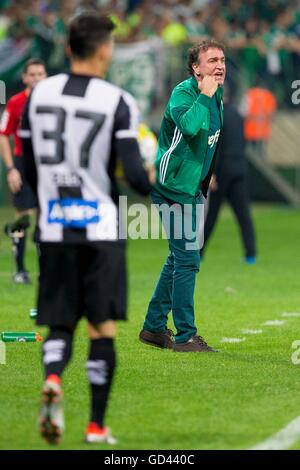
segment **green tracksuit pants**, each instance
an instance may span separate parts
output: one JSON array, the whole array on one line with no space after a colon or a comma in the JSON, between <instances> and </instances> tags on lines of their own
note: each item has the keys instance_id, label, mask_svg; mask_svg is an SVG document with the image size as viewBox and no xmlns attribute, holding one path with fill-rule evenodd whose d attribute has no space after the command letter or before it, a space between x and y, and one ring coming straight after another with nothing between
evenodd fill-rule
<instances>
[{"instance_id":1,"label":"green tracksuit pants","mask_svg":"<svg viewBox=\"0 0 300 470\"><path fill-rule=\"evenodd\" d=\"M155 190L152 190L152 201L158 207L161 220L166 232L170 251L161 273L152 298L149 305L143 329L153 332L163 331L167 328L168 314L172 310L174 324L177 331L175 341L179 343L187 341L198 332L195 325L194 304L194 294L196 274L199 270L200 263L199 242L199 226L201 217L204 217L202 200L201 196L194 199L193 203L183 205L168 200ZM171 214L170 218L166 212ZM172 211L169 210L172 205Z\"/></svg>"}]
</instances>

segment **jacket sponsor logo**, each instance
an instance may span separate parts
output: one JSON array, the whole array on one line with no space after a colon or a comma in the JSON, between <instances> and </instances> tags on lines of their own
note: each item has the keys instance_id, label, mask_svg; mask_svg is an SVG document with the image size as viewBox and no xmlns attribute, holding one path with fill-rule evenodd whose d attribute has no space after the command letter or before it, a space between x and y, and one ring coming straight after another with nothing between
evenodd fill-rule
<instances>
[{"instance_id":1,"label":"jacket sponsor logo","mask_svg":"<svg viewBox=\"0 0 300 470\"><path fill-rule=\"evenodd\" d=\"M96 224L100 222L99 209L98 201L88 201L78 198L67 198L63 199L48 200L48 224L59 224L64 227L77 228L84 228L90 224Z\"/></svg>"},{"instance_id":2,"label":"jacket sponsor logo","mask_svg":"<svg viewBox=\"0 0 300 470\"><path fill-rule=\"evenodd\" d=\"M208 145L211 149L218 141L220 133L220 129L218 130L217 130L215 134L211 136L209 136L208 141Z\"/></svg>"}]
</instances>

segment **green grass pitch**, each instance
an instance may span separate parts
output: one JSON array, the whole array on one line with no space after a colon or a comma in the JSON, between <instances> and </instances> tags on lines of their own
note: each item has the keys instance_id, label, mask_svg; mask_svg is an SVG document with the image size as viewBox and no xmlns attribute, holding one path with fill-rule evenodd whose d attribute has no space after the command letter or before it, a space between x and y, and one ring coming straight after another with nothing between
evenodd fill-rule
<instances>
[{"instance_id":1,"label":"green grass pitch","mask_svg":"<svg viewBox=\"0 0 300 470\"><path fill-rule=\"evenodd\" d=\"M300 340L300 318L283 318L282 312L300 312L299 242L300 212L282 207L256 206L254 212L259 251L258 264L254 266L243 265L241 248L237 228L229 209L224 210L198 276L195 299L198 331L209 343L221 351L217 354L180 354L148 347L137 340L149 299L167 251L166 240L148 240L128 241L128 256L130 288L129 322L118 324L118 368L106 420L119 440L118 449L247 449L264 440L281 429L300 414L299 386L300 382L300 365L293 365L291 360L293 340ZM0 449L49 449L36 432L42 376L40 353L41 345L36 343L13 343L7 345L7 364L0 366ZM87 347L85 322L77 330L73 359L63 378L65 396L66 432L59 449L96 449L109 447L83 444L84 431L88 418L88 387L85 368ZM11 256L9 241L1 234L0 255L0 331L31 331L36 329L29 317L29 309L34 305L36 281L33 286L14 286L10 280ZM29 242L28 263L31 274L36 280L37 266L34 246ZM12 217L11 209L0 209L0 225ZM243 337L247 339L240 343L220 343L223 337ZM240 329L262 329L264 333L250 336L242 334ZM266 320L286 320L282 326L264 326ZM293 444L293 449L300 449L300 441Z\"/></svg>"}]
</instances>

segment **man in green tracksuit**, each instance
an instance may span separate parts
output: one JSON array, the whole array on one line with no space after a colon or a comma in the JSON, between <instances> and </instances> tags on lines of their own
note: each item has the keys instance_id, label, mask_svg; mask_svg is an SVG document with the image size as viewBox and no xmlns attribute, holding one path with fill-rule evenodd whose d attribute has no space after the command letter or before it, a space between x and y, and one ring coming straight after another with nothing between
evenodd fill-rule
<instances>
[{"instance_id":1,"label":"man in green tracksuit","mask_svg":"<svg viewBox=\"0 0 300 470\"><path fill-rule=\"evenodd\" d=\"M152 200L158 208L168 239L170 253L163 268L157 285L149 306L144 325L139 337L142 342L162 348L170 348L179 352L191 352L214 351L197 332L194 316L194 291L196 274L199 270L200 261L198 232L202 203L202 195L206 197L213 169L223 118L222 87L226 71L223 45L211 40L206 40L189 50L188 64L191 77L175 87L165 111L160 133L156 163L157 182L152 193ZM167 328L168 315L171 310L177 333L174 340L172 331Z\"/></svg>"}]
</instances>

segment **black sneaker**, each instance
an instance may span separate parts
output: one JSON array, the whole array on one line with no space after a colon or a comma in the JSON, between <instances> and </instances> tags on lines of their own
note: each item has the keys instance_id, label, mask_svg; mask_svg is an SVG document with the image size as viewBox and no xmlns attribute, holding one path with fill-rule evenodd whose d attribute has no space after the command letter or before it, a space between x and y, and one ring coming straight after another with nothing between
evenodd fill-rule
<instances>
[{"instance_id":1,"label":"black sneaker","mask_svg":"<svg viewBox=\"0 0 300 470\"><path fill-rule=\"evenodd\" d=\"M29 274L25 271L21 271L19 272L18 272L14 275L13 280L15 284L24 284L26 285L31 284L31 280Z\"/></svg>"},{"instance_id":2,"label":"black sneaker","mask_svg":"<svg viewBox=\"0 0 300 470\"><path fill-rule=\"evenodd\" d=\"M194 336L187 341L188 342L180 343L174 343L174 347L173 348L174 352L217 352L217 351L209 346L201 336Z\"/></svg>"},{"instance_id":3,"label":"black sneaker","mask_svg":"<svg viewBox=\"0 0 300 470\"><path fill-rule=\"evenodd\" d=\"M173 335L174 337L172 330L168 329L165 330L165 331L153 333L149 331L145 330L140 331L139 337L140 341L146 344L154 346L160 348L164 348L173 349L174 344Z\"/></svg>"}]
</instances>

